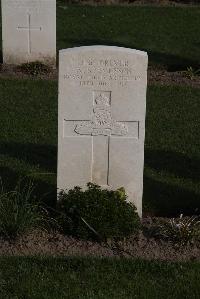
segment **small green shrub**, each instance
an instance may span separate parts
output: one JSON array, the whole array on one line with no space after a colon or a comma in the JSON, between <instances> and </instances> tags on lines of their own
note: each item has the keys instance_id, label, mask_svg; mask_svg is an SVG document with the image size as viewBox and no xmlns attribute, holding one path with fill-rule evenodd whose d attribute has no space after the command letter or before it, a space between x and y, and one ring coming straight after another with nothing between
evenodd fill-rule
<instances>
[{"instance_id":1,"label":"small green shrub","mask_svg":"<svg viewBox=\"0 0 200 299\"><path fill-rule=\"evenodd\" d=\"M185 246L192 242L196 237L197 239L200 235L200 222L196 216L188 217L183 217L182 213L179 218L175 219L174 218L165 223L161 226L161 231L164 237L173 242L176 247Z\"/></svg>"},{"instance_id":2,"label":"small green shrub","mask_svg":"<svg viewBox=\"0 0 200 299\"><path fill-rule=\"evenodd\" d=\"M51 71L49 70L51 70L49 66L39 61L33 61L35 62L24 63L17 67L18 70L29 75L35 76L47 74Z\"/></svg>"},{"instance_id":3,"label":"small green shrub","mask_svg":"<svg viewBox=\"0 0 200 299\"><path fill-rule=\"evenodd\" d=\"M58 207L63 216L59 220L64 232L67 234L82 238L91 239L89 238L97 237L102 240L113 238L123 238L135 233L137 233L140 227L140 220L138 215L136 212L136 208L133 204L126 201L126 195L123 187L115 191L102 189L97 185L91 183L87 183L88 188L84 191L79 187L77 187L67 192L61 191L59 194Z\"/></svg>"},{"instance_id":4,"label":"small green shrub","mask_svg":"<svg viewBox=\"0 0 200 299\"><path fill-rule=\"evenodd\" d=\"M44 229L48 223L49 219L46 210L42 209L39 204L34 202L33 195L33 184L30 182L26 183L24 187L21 187L21 182L20 180L16 186L14 191L6 192L2 188L0 194L0 235L10 239L15 238L22 234L27 232L33 229Z\"/></svg>"}]
</instances>

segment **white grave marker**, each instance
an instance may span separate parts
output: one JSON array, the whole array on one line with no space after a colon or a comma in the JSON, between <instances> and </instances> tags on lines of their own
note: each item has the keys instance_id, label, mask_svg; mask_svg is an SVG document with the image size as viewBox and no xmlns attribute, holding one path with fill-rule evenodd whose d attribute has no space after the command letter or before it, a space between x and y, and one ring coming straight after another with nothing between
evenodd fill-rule
<instances>
[{"instance_id":1,"label":"white grave marker","mask_svg":"<svg viewBox=\"0 0 200 299\"><path fill-rule=\"evenodd\" d=\"M92 182L106 188L114 188L125 187L129 200L135 203L140 215L142 214L143 169L144 159L145 116L146 102L147 68L147 54L144 52L125 48L104 46L91 46L69 49L60 51L59 72L59 95L58 136L58 189L68 189L78 185L85 187L86 183Z\"/></svg>"},{"instance_id":2,"label":"white grave marker","mask_svg":"<svg viewBox=\"0 0 200 299\"><path fill-rule=\"evenodd\" d=\"M2 28L3 50L3 62L9 64L17 64L34 61L38 60L50 64L55 64L56 58L56 0L2 0Z\"/></svg>"}]
</instances>

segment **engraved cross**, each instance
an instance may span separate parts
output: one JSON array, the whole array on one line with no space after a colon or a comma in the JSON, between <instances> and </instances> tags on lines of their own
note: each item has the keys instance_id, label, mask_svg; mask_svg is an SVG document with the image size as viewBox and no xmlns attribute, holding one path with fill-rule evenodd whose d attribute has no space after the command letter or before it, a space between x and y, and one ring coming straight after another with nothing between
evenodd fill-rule
<instances>
[{"instance_id":1,"label":"engraved cross","mask_svg":"<svg viewBox=\"0 0 200 299\"><path fill-rule=\"evenodd\" d=\"M17 29L20 30L26 30L28 34L28 54L31 54L31 49L32 51L31 44L31 31L36 31L34 30L41 31L42 29L41 25L40 27L37 27L31 26L31 14L29 13L27 13L27 26L18 26Z\"/></svg>"},{"instance_id":2,"label":"engraved cross","mask_svg":"<svg viewBox=\"0 0 200 299\"><path fill-rule=\"evenodd\" d=\"M94 91L93 94L93 111L92 120L74 120L64 119L64 137L78 137L91 136L92 155L91 160L91 176L90 180L100 185L106 186L110 185L109 181L110 169L110 150L111 138L129 138L139 139L139 121L117 121L112 118L111 107L111 91Z\"/></svg>"}]
</instances>

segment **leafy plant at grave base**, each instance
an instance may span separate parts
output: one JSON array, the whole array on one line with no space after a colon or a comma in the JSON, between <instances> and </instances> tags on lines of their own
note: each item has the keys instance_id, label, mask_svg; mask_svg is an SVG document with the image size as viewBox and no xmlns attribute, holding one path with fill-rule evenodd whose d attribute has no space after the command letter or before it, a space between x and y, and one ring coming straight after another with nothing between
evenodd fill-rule
<instances>
[{"instance_id":1,"label":"leafy plant at grave base","mask_svg":"<svg viewBox=\"0 0 200 299\"><path fill-rule=\"evenodd\" d=\"M76 187L73 189L66 192L64 190L59 193L58 208L62 215L59 220L61 226L62 226L64 233L77 237L86 239L97 238L101 240L105 240L114 238L118 239L137 233L140 227L140 220L135 207L133 204L126 201L126 195L123 187L115 191L100 188L100 186L91 183L87 183L87 188L84 192L80 187Z\"/></svg>"},{"instance_id":2,"label":"leafy plant at grave base","mask_svg":"<svg viewBox=\"0 0 200 299\"><path fill-rule=\"evenodd\" d=\"M34 76L42 75L47 74L50 72L51 68L47 65L39 61L33 61L35 62L24 63L17 67L18 70L27 74Z\"/></svg>"},{"instance_id":3,"label":"leafy plant at grave base","mask_svg":"<svg viewBox=\"0 0 200 299\"><path fill-rule=\"evenodd\" d=\"M185 73L187 77L188 77L192 80L195 76L200 74L200 69L195 69L191 66L189 67L188 67L186 71L183 71L183 73Z\"/></svg>"},{"instance_id":4,"label":"leafy plant at grave base","mask_svg":"<svg viewBox=\"0 0 200 299\"><path fill-rule=\"evenodd\" d=\"M22 180L19 180L14 190L6 193L1 185L0 198L0 235L10 239L13 239L23 234L28 232L33 229L45 229L49 224L51 220L48 216L47 211L42 208L39 204L35 202L33 195L33 189L34 191L33 183L30 181L22 187Z\"/></svg>"},{"instance_id":5,"label":"leafy plant at grave base","mask_svg":"<svg viewBox=\"0 0 200 299\"><path fill-rule=\"evenodd\" d=\"M161 231L163 236L174 243L175 246L185 246L192 243L196 238L200 237L200 221L199 221L197 216L187 217L183 217L182 213L179 218L175 219L171 219L162 226L161 227Z\"/></svg>"}]
</instances>

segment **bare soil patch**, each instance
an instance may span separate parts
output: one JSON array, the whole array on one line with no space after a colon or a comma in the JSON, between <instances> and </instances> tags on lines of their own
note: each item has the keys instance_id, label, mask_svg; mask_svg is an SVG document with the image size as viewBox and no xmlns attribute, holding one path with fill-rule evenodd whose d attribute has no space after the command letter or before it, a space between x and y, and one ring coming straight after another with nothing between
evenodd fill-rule
<instances>
[{"instance_id":1,"label":"bare soil patch","mask_svg":"<svg viewBox=\"0 0 200 299\"><path fill-rule=\"evenodd\" d=\"M148 260L157 260L180 261L187 261L191 260L200 261L200 240L191 245L181 248L175 247L171 242L158 238L152 237L150 233L141 232L137 237L131 237L126 242L116 243L111 242L109 243L104 243L80 240L67 236L65 236L58 232L47 232L36 231L23 236L14 241L11 241L0 239L0 255L14 256L35 255L66 256L85 256L108 257L115 257L140 258ZM143 219L143 224L147 227L151 227L152 220L151 218Z\"/></svg>"},{"instance_id":2,"label":"bare soil patch","mask_svg":"<svg viewBox=\"0 0 200 299\"><path fill-rule=\"evenodd\" d=\"M195 75L192 79L187 76L187 74L182 71L178 71L170 72L163 68L157 68L150 66L149 65L148 72L148 84L150 85L154 84L167 85L178 85L189 86L193 87L200 88L200 75ZM47 74L43 74L36 76L31 75L23 72L17 67L13 65L1 65L0 70L0 78L13 79L29 79L34 80L38 79L49 80L58 80L58 70L56 69L51 69L51 71Z\"/></svg>"},{"instance_id":3,"label":"bare soil patch","mask_svg":"<svg viewBox=\"0 0 200 299\"><path fill-rule=\"evenodd\" d=\"M51 70L47 73L36 76L29 74L20 70L19 66L13 65L0 64L0 78L13 79L36 79L53 80L57 80L58 78L58 72L56 68L51 68Z\"/></svg>"},{"instance_id":4,"label":"bare soil patch","mask_svg":"<svg viewBox=\"0 0 200 299\"><path fill-rule=\"evenodd\" d=\"M149 67L148 72L148 84L152 84L171 85L178 85L189 86L193 87L200 88L200 76L198 75L194 76L193 78L189 78L189 76L187 76L187 74L182 71L178 71L170 72L164 69L156 69Z\"/></svg>"},{"instance_id":5,"label":"bare soil patch","mask_svg":"<svg viewBox=\"0 0 200 299\"><path fill-rule=\"evenodd\" d=\"M130 5L134 6L143 5L165 6L188 6L199 5L199 0L65 0L60 2L63 4L63 3L70 4L89 5Z\"/></svg>"}]
</instances>

